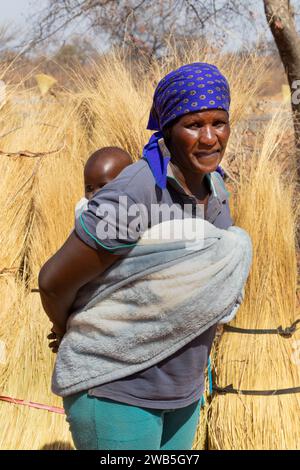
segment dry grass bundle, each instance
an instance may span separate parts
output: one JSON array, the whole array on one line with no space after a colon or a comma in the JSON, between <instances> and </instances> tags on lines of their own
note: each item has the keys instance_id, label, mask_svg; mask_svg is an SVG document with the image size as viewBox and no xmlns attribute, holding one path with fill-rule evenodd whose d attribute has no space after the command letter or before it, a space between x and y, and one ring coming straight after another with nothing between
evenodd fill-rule
<instances>
[{"instance_id":1,"label":"dry grass bundle","mask_svg":"<svg viewBox=\"0 0 300 470\"><path fill-rule=\"evenodd\" d=\"M252 161L240 161L240 181L235 200L235 223L248 231L252 238L254 250L253 264L247 286L245 301L232 325L244 328L260 329L264 328L273 329L280 325L284 328L291 325L300 314L297 310L296 301L297 272L295 246L295 225L296 213L292 203L294 187L292 174L289 179L283 178L283 167L278 156L283 149L279 144L287 129L287 125L283 113L279 112L270 123L265 132L264 143L260 151L253 155ZM209 445L211 449L299 449L300 435L299 415L300 407L300 394L292 394L273 396L251 396L226 394L216 396L212 402L209 421ZM278 335L262 334L242 334L225 331L220 342L216 359L217 383L222 387L232 384L236 390L273 390L300 386L300 362L296 359L295 348L299 348L300 329L289 340Z\"/></svg>"},{"instance_id":2,"label":"dry grass bundle","mask_svg":"<svg viewBox=\"0 0 300 470\"><path fill-rule=\"evenodd\" d=\"M136 87L130 71L126 66L123 59L115 52L102 61L101 66L96 66L92 79L76 77L80 91L73 97L78 106L77 111L82 123L85 134L89 141L92 149L109 145L118 146L127 150L134 160L138 159L142 149L149 138L150 132L145 130L152 97L150 93Z\"/></svg>"},{"instance_id":3,"label":"dry grass bundle","mask_svg":"<svg viewBox=\"0 0 300 470\"><path fill-rule=\"evenodd\" d=\"M27 251L28 255L30 276L32 280L32 285L37 283L37 276L42 264L63 244L74 225L74 211L75 203L83 196L83 160L87 158L80 142L79 124L73 119L70 108L70 115L66 114L65 119L59 132L54 128L54 138L59 140L59 134L64 133L73 135L69 142L67 141L64 149L56 155L43 158L35 179L34 188L32 195L33 199L34 220L28 241ZM49 141L49 135L45 135L44 142Z\"/></svg>"},{"instance_id":4,"label":"dry grass bundle","mask_svg":"<svg viewBox=\"0 0 300 470\"><path fill-rule=\"evenodd\" d=\"M83 164L87 157L87 151L79 122L74 119L74 109L66 96L64 107L52 99L47 100L32 94L29 90L28 95L17 100L13 112L8 109L0 143L0 149L4 152L0 159L0 165L3 177L0 193L0 201L5 209L5 215L0 221L2 254L1 267L5 268L17 265L23 273L26 280L31 280L36 285L37 274L42 264L63 242L73 226L74 218L74 204L83 194L83 178L82 174ZM27 111L22 114L25 103Z\"/></svg>"},{"instance_id":5,"label":"dry grass bundle","mask_svg":"<svg viewBox=\"0 0 300 470\"><path fill-rule=\"evenodd\" d=\"M210 408L211 394L209 381L208 374L206 374L205 383L205 389L204 394L202 398L203 402L201 404L199 419L197 430L195 434L192 449L195 450L204 450L207 448L208 436L208 413Z\"/></svg>"},{"instance_id":6,"label":"dry grass bundle","mask_svg":"<svg viewBox=\"0 0 300 470\"><path fill-rule=\"evenodd\" d=\"M53 363L53 357L48 349L46 337L50 325L41 307L38 294L30 294L30 288L36 287L38 271L45 260L61 246L73 226L75 202L83 195L83 164L90 152L101 146L116 145L125 148L135 160L140 156L142 148L150 136L150 132L145 130L155 83L171 69L188 62L207 61L217 64L228 78L233 89L232 102L233 124L248 114L251 101L264 78L266 64L255 57L247 57L242 66L235 56L224 57L212 51L202 51L195 45L180 56L174 52L164 62L151 64L147 70L137 63L132 71L129 61L117 53L109 55L94 72L94 78L89 80L76 77L80 91L62 94L58 100L50 97L41 98L31 90L19 91L17 101L14 97L1 111L0 150L10 153L29 151L38 154L33 158L1 156L0 163L2 182L0 189L0 202L5 214L0 220L1 248L1 269L13 267L22 274L20 279L10 274L0 277L0 291L3 304L1 315L0 338L7 346L7 363L0 366L0 394L51 405L60 405L60 400L50 394L50 380ZM22 406L0 402L0 419L4 424L0 438L0 448L11 449L68 448L70 439L64 417ZM248 218L241 220L241 225L255 229L255 236L260 239L261 226L249 219L254 215L253 207L243 194L248 194L249 186L246 178L240 189L238 215L244 207ZM207 406L201 413L200 425L195 441L196 448L204 446L206 432L205 415ZM292 243L292 236L285 232L286 244L279 238L278 244L269 231L270 243L282 252L288 243ZM254 285L252 290L251 309L255 303L263 306L265 289L260 289L258 298ZM285 307L291 307L290 300L286 300L286 292L277 290L276 299ZM260 184L264 190L267 181L255 180L255 185ZM275 217L279 208L278 201L273 200ZM40 156L40 152L50 152L56 149L61 149L56 153ZM291 228L291 221L286 219L284 223ZM282 278L286 282L286 273L283 269ZM256 186L251 186L254 198ZM289 317L285 316L283 323L288 323ZM289 259L295 254L291 248Z\"/></svg>"},{"instance_id":7,"label":"dry grass bundle","mask_svg":"<svg viewBox=\"0 0 300 470\"><path fill-rule=\"evenodd\" d=\"M50 393L50 380L54 357L48 348L46 336L49 332L50 324L41 307L39 296L30 292L30 287L37 287L37 274L43 262L62 244L73 225L74 203L82 195L82 158L82 137L73 118L71 105L63 107L54 101L47 102L29 93L21 99L16 101L13 108L5 106L3 113L5 120L1 128L0 147L3 151L0 162L3 177L0 192L0 198L5 215L1 217L1 267L0 288L2 303L0 330L0 341L5 347L5 360L0 365L0 395L61 407L61 400ZM46 411L0 401L0 414L3 425L0 437L0 448L7 449L70 448L72 442L64 416ZM48 153L57 148L61 148L60 152ZM32 154L30 159L21 155ZM11 158L10 153L17 154Z\"/></svg>"},{"instance_id":8,"label":"dry grass bundle","mask_svg":"<svg viewBox=\"0 0 300 470\"><path fill-rule=\"evenodd\" d=\"M5 338L6 350L6 364L0 365L1 376L0 387L0 395L12 397L54 406L62 406L61 400L51 394L49 383L49 373L53 363L53 356L47 345L46 337L49 327L40 307L39 299L35 296L28 294L23 284L9 279L7 283L6 296L6 314L1 323L0 338ZM19 449L70 448L72 442L64 415L55 414L47 411L30 408L26 406L16 405L0 401L0 418L1 422L0 449Z\"/></svg>"}]
</instances>

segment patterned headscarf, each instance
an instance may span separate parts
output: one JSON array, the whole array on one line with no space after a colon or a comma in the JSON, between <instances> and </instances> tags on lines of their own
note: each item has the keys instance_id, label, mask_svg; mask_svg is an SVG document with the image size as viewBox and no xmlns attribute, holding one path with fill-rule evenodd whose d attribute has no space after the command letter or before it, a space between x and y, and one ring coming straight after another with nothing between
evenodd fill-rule
<instances>
[{"instance_id":1,"label":"patterned headscarf","mask_svg":"<svg viewBox=\"0 0 300 470\"><path fill-rule=\"evenodd\" d=\"M228 83L226 79L221 73L216 66L205 63L198 62L185 65L167 74L158 84L154 93L153 102L148 122L147 129L159 131L153 134L148 143L143 150L143 158L147 160L149 164L156 181L157 185L163 189L166 187L166 182L167 166L171 157L163 157L158 146L158 140L163 137L162 132L163 128L177 118L191 112L213 109L222 109L229 113L230 99L230 92ZM218 167L218 171L222 174L222 169Z\"/></svg>"}]
</instances>

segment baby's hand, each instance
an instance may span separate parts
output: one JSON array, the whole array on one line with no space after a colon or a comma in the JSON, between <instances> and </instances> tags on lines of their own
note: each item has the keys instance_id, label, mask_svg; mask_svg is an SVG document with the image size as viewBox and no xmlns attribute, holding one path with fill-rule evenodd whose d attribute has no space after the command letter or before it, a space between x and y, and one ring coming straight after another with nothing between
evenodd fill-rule
<instances>
[{"instance_id":1,"label":"baby's hand","mask_svg":"<svg viewBox=\"0 0 300 470\"><path fill-rule=\"evenodd\" d=\"M51 330L51 332L47 337L47 339L51 341L48 346L52 351L53 353L57 353L61 341L64 335L65 334L61 332L57 332L55 327L53 326Z\"/></svg>"}]
</instances>

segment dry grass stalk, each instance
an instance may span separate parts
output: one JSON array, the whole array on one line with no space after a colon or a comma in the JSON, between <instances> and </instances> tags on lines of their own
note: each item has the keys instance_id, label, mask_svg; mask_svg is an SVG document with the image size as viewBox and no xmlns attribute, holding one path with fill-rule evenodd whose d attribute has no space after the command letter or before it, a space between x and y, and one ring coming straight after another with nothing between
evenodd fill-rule
<instances>
[{"instance_id":1,"label":"dry grass stalk","mask_svg":"<svg viewBox=\"0 0 300 470\"><path fill-rule=\"evenodd\" d=\"M284 150L280 145L281 139L287 129L283 115L279 112L270 123L265 132L264 143L259 152L254 153L251 162L240 161L240 184L235 197L235 223L243 227L251 234L254 248L254 257L251 273L247 285L245 301L232 325L244 328L277 328L280 324L284 327L291 325L300 314L296 304L297 273L295 243L296 214L292 203L294 190L293 175L287 181L283 176L283 167L278 155ZM209 444L211 449L299 449L300 435L299 415L300 407L300 394L292 394L279 396L250 396L225 394L216 396L213 401L209 421ZM296 352L295 348L299 347L300 329L289 339L276 335L238 334L224 331L219 347L216 361L217 381L219 386L233 385L235 389L252 390L262 390L279 389L300 386L300 363L296 359Z\"/></svg>"},{"instance_id":2,"label":"dry grass stalk","mask_svg":"<svg viewBox=\"0 0 300 470\"><path fill-rule=\"evenodd\" d=\"M142 148L150 136L150 132L145 130L155 84L170 69L188 62L207 60L217 64L228 77L233 90L232 105L233 125L248 114L251 101L264 78L265 64L255 57L247 59L242 67L234 56L222 56L211 51L201 51L197 45L180 57L174 53L162 63L153 63L146 74L144 69L135 64L134 74L127 62L116 53L109 56L103 62L100 69L95 68L93 82L81 79L78 92L61 94L59 102L48 97L43 99L32 90L23 90L19 87L18 96L11 96L9 101L1 110L1 130L0 147L10 154L17 149L29 149L32 153L56 149L65 138L66 144L62 150L49 158L0 158L1 181L0 203L5 213L0 219L1 248L1 269L16 267L24 273L20 280L4 273L0 278L0 290L3 301L0 329L0 339L6 343L8 362L0 367L0 394L52 405L61 405L60 399L50 394L50 378L54 360L47 346L46 336L50 325L41 307L38 294L29 291L37 286L37 275L42 264L65 240L74 224L74 204L83 194L83 164L92 150L105 145L118 145L129 151L135 161L140 156ZM33 449L47 446L68 448L70 440L67 427L62 416L6 403L0 403L0 418L4 425L0 438L0 449ZM278 245L271 232L268 236L276 250L282 250L293 238L286 232L286 244L279 237ZM258 296L253 286L251 309L253 303L263 305L265 291L260 288ZM202 418L195 441L196 446L202 446L200 436L206 434L205 422ZM281 290L275 294L277 304L291 305ZM245 207L250 218L255 213L249 201ZM249 224L252 230L252 220L240 220L244 226ZM264 186L270 184L269 180L255 182ZM274 203L272 217L276 215L277 199ZM263 263L258 262L260 272L265 272ZM284 268L281 277L286 281L286 273ZM284 325L289 319L288 314L283 320ZM289 227L290 219L286 219L284 223ZM249 76L254 76L255 80L249 81ZM36 123L48 123L44 127ZM291 249L288 257L294 256ZM240 191L240 202L244 200ZM255 228L261 230L259 223Z\"/></svg>"},{"instance_id":3,"label":"dry grass stalk","mask_svg":"<svg viewBox=\"0 0 300 470\"><path fill-rule=\"evenodd\" d=\"M5 309L0 328L0 337L6 347L6 360L4 364L0 364L1 377L0 382L0 395L56 406L62 406L61 400L50 392L49 373L53 363L53 356L47 345L46 337L49 330L48 324L41 309L38 297L29 293L20 281L16 282L10 277L1 283L0 290L2 290ZM57 448L69 448L72 442L64 416L42 410L38 410L24 406L7 403L0 401L0 417L2 425L0 436L0 449L41 449L46 447Z\"/></svg>"}]
</instances>

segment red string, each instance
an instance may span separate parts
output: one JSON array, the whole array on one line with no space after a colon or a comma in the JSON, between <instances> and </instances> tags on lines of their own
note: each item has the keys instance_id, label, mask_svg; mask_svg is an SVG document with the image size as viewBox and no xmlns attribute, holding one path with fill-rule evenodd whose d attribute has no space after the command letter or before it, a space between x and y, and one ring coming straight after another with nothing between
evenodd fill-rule
<instances>
[{"instance_id":1,"label":"red string","mask_svg":"<svg viewBox=\"0 0 300 470\"><path fill-rule=\"evenodd\" d=\"M0 401L3 401L15 404L27 406L32 408L41 409L51 412L59 414L65 414L65 412L63 408L58 407L54 406L50 406L42 404L29 401L22 400L4 396L0 396Z\"/></svg>"}]
</instances>

